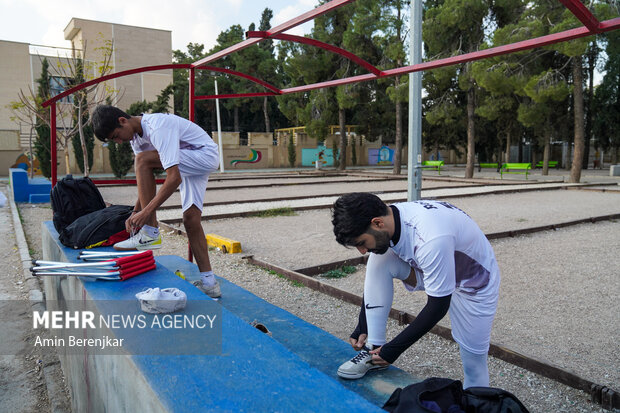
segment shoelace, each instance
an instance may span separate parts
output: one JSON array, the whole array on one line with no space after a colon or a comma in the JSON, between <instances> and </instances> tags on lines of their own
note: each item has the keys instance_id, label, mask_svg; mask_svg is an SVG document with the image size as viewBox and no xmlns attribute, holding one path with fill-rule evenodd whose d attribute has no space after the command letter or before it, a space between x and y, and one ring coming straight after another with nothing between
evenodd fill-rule
<instances>
[{"instance_id":1,"label":"shoelace","mask_svg":"<svg viewBox=\"0 0 620 413\"><path fill-rule=\"evenodd\" d=\"M360 362L369 355L369 352L365 350L361 350L353 359L350 360L355 364L358 364Z\"/></svg>"}]
</instances>

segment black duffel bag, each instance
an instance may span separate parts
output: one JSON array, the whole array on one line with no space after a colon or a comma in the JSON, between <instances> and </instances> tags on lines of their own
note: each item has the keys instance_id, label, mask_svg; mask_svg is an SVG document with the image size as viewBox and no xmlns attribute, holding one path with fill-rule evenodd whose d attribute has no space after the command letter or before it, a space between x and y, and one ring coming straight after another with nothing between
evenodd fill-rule
<instances>
[{"instance_id":1,"label":"black duffel bag","mask_svg":"<svg viewBox=\"0 0 620 413\"><path fill-rule=\"evenodd\" d=\"M68 247L78 249L102 242L125 229L125 222L131 215L133 208L132 206L118 205L114 205L109 207L98 210L82 216L78 218L59 233L59 239L62 244Z\"/></svg>"},{"instance_id":2,"label":"black duffel bag","mask_svg":"<svg viewBox=\"0 0 620 413\"><path fill-rule=\"evenodd\" d=\"M463 390L462 383L458 380L432 377L420 382L402 388L397 388L382 408L387 411L394 413L434 413L438 412L445 413L528 413L527 409L512 393L498 388L484 387L473 387Z\"/></svg>"}]
</instances>

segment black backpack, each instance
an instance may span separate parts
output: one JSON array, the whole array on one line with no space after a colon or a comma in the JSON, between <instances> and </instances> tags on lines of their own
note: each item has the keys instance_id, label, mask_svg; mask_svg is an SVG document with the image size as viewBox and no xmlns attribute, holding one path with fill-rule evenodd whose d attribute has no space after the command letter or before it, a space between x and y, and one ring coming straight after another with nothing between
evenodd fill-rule
<instances>
[{"instance_id":1,"label":"black backpack","mask_svg":"<svg viewBox=\"0 0 620 413\"><path fill-rule=\"evenodd\" d=\"M433 412L464 413L528 413L526 407L511 393L502 389L486 387L471 387L464 390L460 381L446 378L439 378L433 377L420 382L395 390L383 407L384 410L395 413L429 413Z\"/></svg>"},{"instance_id":2,"label":"black backpack","mask_svg":"<svg viewBox=\"0 0 620 413\"><path fill-rule=\"evenodd\" d=\"M58 182L55 187L51 190L50 197L53 214L53 222L54 226L59 233L66 227L80 217L89 213L102 209L106 207L105 203L99 191L93 182L87 177L75 179L70 175L68 175Z\"/></svg>"},{"instance_id":3,"label":"black backpack","mask_svg":"<svg viewBox=\"0 0 620 413\"><path fill-rule=\"evenodd\" d=\"M114 205L107 208L101 209L80 217L60 232L59 239L62 244L68 247L77 249L86 247L106 240L112 236L125 229L125 222L131 215L133 208L132 206Z\"/></svg>"}]
</instances>

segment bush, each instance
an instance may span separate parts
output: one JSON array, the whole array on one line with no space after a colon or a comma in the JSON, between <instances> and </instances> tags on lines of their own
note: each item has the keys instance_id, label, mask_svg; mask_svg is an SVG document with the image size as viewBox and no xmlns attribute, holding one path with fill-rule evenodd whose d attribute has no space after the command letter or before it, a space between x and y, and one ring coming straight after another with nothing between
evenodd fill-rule
<instances>
[{"instance_id":1,"label":"bush","mask_svg":"<svg viewBox=\"0 0 620 413\"><path fill-rule=\"evenodd\" d=\"M133 159L133 151L130 144L126 142L117 145L117 144L111 141L108 142L109 158L114 175L118 178L123 178L132 167L134 162Z\"/></svg>"},{"instance_id":2,"label":"bush","mask_svg":"<svg viewBox=\"0 0 620 413\"><path fill-rule=\"evenodd\" d=\"M39 167L41 172L44 177L49 178L51 177L51 163L50 140L50 129L48 125L41 121L37 121L35 128L36 132L36 137L34 143L34 153L39 162Z\"/></svg>"},{"instance_id":3,"label":"bush","mask_svg":"<svg viewBox=\"0 0 620 413\"><path fill-rule=\"evenodd\" d=\"M336 141L334 140L332 143L332 151L334 163L334 167L337 168L339 167L339 162L340 164L338 149Z\"/></svg>"},{"instance_id":4,"label":"bush","mask_svg":"<svg viewBox=\"0 0 620 413\"><path fill-rule=\"evenodd\" d=\"M290 167L295 167L296 161L296 150L295 145L294 145L292 136L289 137L288 146L288 160Z\"/></svg>"}]
</instances>

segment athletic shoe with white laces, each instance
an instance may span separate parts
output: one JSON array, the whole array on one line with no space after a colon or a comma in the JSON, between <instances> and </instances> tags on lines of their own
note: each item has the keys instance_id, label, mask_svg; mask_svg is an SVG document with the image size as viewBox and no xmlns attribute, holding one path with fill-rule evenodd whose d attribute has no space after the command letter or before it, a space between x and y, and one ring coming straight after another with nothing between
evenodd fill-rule
<instances>
[{"instance_id":1,"label":"athletic shoe with white laces","mask_svg":"<svg viewBox=\"0 0 620 413\"><path fill-rule=\"evenodd\" d=\"M369 370L379 370L387 368L388 366L372 364L372 355L370 353L368 348L364 347L357 355L340 366L337 372L338 376L345 379L358 379L364 376Z\"/></svg>"},{"instance_id":2,"label":"athletic shoe with white laces","mask_svg":"<svg viewBox=\"0 0 620 413\"><path fill-rule=\"evenodd\" d=\"M134 250L152 250L161 248L162 244L161 235L157 235L157 237L152 237L148 236L143 228L138 233L126 240L114 244L114 249L123 251Z\"/></svg>"},{"instance_id":3,"label":"athletic shoe with white laces","mask_svg":"<svg viewBox=\"0 0 620 413\"><path fill-rule=\"evenodd\" d=\"M220 285L218 281L216 281L214 285L209 287L203 285L202 280L197 280L192 283L192 284L198 288L204 293L210 297L213 298L217 298L221 297L221 292Z\"/></svg>"}]
</instances>

